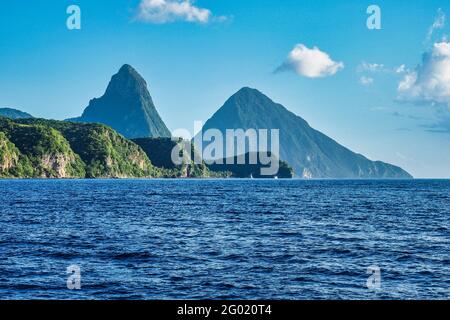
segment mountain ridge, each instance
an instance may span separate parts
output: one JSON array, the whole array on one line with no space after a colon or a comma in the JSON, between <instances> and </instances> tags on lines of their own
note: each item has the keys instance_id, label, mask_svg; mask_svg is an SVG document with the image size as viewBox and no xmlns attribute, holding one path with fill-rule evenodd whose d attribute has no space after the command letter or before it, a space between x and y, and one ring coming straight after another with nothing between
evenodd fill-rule
<instances>
[{"instance_id":1,"label":"mountain ridge","mask_svg":"<svg viewBox=\"0 0 450 320\"><path fill-rule=\"evenodd\" d=\"M289 163L294 169L296 176L303 178L359 178L363 179L392 178L400 178L411 179L411 175L399 167L380 161L372 161L362 155L352 151L321 132L311 127L306 120L295 114L282 105L273 101L267 96L256 89L243 87L229 98L207 121L203 127L203 131L214 128L224 133L226 129L280 129L280 159Z\"/></svg>"},{"instance_id":2,"label":"mountain ridge","mask_svg":"<svg viewBox=\"0 0 450 320\"><path fill-rule=\"evenodd\" d=\"M54 120L36 119L22 119L12 120L0 116L0 131L1 135L0 148L0 177L29 178L113 178L150 177L158 175L158 169L153 166L143 151L136 145L105 125L97 124L74 123Z\"/></svg>"},{"instance_id":3,"label":"mountain ridge","mask_svg":"<svg viewBox=\"0 0 450 320\"><path fill-rule=\"evenodd\" d=\"M203 131L212 128L218 129L225 135L226 129L280 129L280 151L279 158L293 168L297 177L306 178L346 178L375 179L379 178L398 179L411 179L411 175L400 167L380 161L373 161L358 153L354 152L323 133L311 127L307 121L289 110L281 104L275 102L266 95L256 89L248 87L243 87L227 99L225 103L208 120L203 127ZM170 138L171 134L160 117L157 111L147 87L147 83L137 71L126 63L112 77L103 96L91 100L81 117L65 120L70 122L93 123L100 123L112 128L125 137L130 139L145 138ZM33 116L15 109L3 108L4 113L18 119L27 119ZM15 149L11 147L11 141L5 136L2 141L4 148L11 154L15 153ZM36 119L37 123L44 119Z\"/></svg>"},{"instance_id":4,"label":"mountain ridge","mask_svg":"<svg viewBox=\"0 0 450 320\"><path fill-rule=\"evenodd\" d=\"M170 138L145 138L137 140L157 141L155 145L140 145L134 141L127 139L106 125L94 123L77 123L64 121L40 119L20 119L14 120L0 116L0 178L104 178L193 178L226 177L226 173L212 172L203 164L186 163L181 166L174 166L166 167L160 163L154 164L151 159L170 159L173 146L182 141L174 141Z\"/></svg>"},{"instance_id":5,"label":"mountain ridge","mask_svg":"<svg viewBox=\"0 0 450 320\"><path fill-rule=\"evenodd\" d=\"M4 107L5 108L0 108L0 116L1 116L12 119L19 119L34 118L32 115L26 112L24 112L20 110L12 108Z\"/></svg>"}]
</instances>

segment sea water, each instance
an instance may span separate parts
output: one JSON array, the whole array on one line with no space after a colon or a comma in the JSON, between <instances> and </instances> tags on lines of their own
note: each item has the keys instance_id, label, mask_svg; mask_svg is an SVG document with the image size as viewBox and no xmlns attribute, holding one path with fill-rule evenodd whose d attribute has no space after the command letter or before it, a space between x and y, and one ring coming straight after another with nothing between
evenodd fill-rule
<instances>
[{"instance_id":1,"label":"sea water","mask_svg":"<svg viewBox=\"0 0 450 320\"><path fill-rule=\"evenodd\" d=\"M231 180L0 180L0 299L450 299L450 181L446 180L361 180ZM73 274L67 270L71 265L79 268L79 290L68 285ZM377 286L370 286L373 268L378 268Z\"/></svg>"}]
</instances>

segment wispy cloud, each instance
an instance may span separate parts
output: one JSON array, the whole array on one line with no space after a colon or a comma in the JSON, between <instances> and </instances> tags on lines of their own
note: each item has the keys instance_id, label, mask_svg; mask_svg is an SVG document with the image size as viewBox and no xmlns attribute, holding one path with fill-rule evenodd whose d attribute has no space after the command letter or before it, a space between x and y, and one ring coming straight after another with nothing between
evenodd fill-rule
<instances>
[{"instance_id":1,"label":"wispy cloud","mask_svg":"<svg viewBox=\"0 0 450 320\"><path fill-rule=\"evenodd\" d=\"M408 72L408 71L405 64L403 64L399 66L395 68L394 67L394 72L397 74L402 74L406 72Z\"/></svg>"},{"instance_id":2,"label":"wispy cloud","mask_svg":"<svg viewBox=\"0 0 450 320\"><path fill-rule=\"evenodd\" d=\"M359 78L359 83L366 86L371 85L375 83L375 76L376 74L398 75L403 74L408 71L405 65L403 64L399 66L395 67L389 67L383 64L379 63L369 63L364 61L359 64L356 70L358 74L362 74Z\"/></svg>"},{"instance_id":3,"label":"wispy cloud","mask_svg":"<svg viewBox=\"0 0 450 320\"><path fill-rule=\"evenodd\" d=\"M358 73L394 73L399 74L403 73L407 71L406 65L403 64L399 66L395 67L389 67L379 63L370 63L363 61L362 63L358 65L357 70Z\"/></svg>"},{"instance_id":4,"label":"wispy cloud","mask_svg":"<svg viewBox=\"0 0 450 320\"><path fill-rule=\"evenodd\" d=\"M449 134L450 132L450 122L440 122L435 124L424 126L428 132L432 133Z\"/></svg>"},{"instance_id":5,"label":"wispy cloud","mask_svg":"<svg viewBox=\"0 0 450 320\"><path fill-rule=\"evenodd\" d=\"M363 86L368 86L373 84L374 83L374 79L370 77L362 76L361 76L359 80L360 84L365 85Z\"/></svg>"},{"instance_id":6,"label":"wispy cloud","mask_svg":"<svg viewBox=\"0 0 450 320\"><path fill-rule=\"evenodd\" d=\"M382 106L373 106L369 108L370 111L375 112L390 110L390 108Z\"/></svg>"},{"instance_id":7,"label":"wispy cloud","mask_svg":"<svg viewBox=\"0 0 450 320\"><path fill-rule=\"evenodd\" d=\"M286 71L291 71L301 76L312 78L317 78L331 76L335 74L339 71L344 68L343 62L334 62L326 52L321 51L318 47L314 47L311 49L302 44L297 44L292 50L283 64L276 69L275 73Z\"/></svg>"},{"instance_id":8,"label":"wispy cloud","mask_svg":"<svg viewBox=\"0 0 450 320\"><path fill-rule=\"evenodd\" d=\"M214 16L210 10L206 8L201 8L195 5L193 0L141 0L137 10L136 20L148 23L161 24L169 23L178 21L193 22L204 24L210 22L211 20L218 21L222 21L226 20L226 16Z\"/></svg>"},{"instance_id":9,"label":"wispy cloud","mask_svg":"<svg viewBox=\"0 0 450 320\"><path fill-rule=\"evenodd\" d=\"M450 134L450 110L447 108L440 106L442 107L437 107L435 112L438 119L438 120L431 124L427 125L423 125L423 126L428 132L435 133L441 133Z\"/></svg>"},{"instance_id":10,"label":"wispy cloud","mask_svg":"<svg viewBox=\"0 0 450 320\"><path fill-rule=\"evenodd\" d=\"M401 132L411 132L412 130L411 128L401 127L400 128L396 128L395 130Z\"/></svg>"},{"instance_id":11,"label":"wispy cloud","mask_svg":"<svg viewBox=\"0 0 450 320\"><path fill-rule=\"evenodd\" d=\"M442 29L445 27L446 20L446 16L444 12L440 7L437 12L437 14L433 23L430 27L428 31L427 37L427 41L431 40L432 37L435 30Z\"/></svg>"},{"instance_id":12,"label":"wispy cloud","mask_svg":"<svg viewBox=\"0 0 450 320\"><path fill-rule=\"evenodd\" d=\"M385 71L385 67L383 64L373 63L368 63L364 61L358 66L357 71L360 72L376 72Z\"/></svg>"},{"instance_id":13,"label":"wispy cloud","mask_svg":"<svg viewBox=\"0 0 450 320\"><path fill-rule=\"evenodd\" d=\"M418 116L409 114L405 114L397 111L395 111L391 113L392 116L404 118L414 120L425 120L425 118Z\"/></svg>"}]
</instances>

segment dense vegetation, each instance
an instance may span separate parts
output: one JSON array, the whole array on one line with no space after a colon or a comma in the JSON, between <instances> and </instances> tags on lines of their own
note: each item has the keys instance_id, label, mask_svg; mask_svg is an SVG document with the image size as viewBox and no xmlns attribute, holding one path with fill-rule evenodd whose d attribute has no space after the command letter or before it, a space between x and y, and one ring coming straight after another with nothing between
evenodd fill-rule
<instances>
[{"instance_id":1,"label":"dense vegetation","mask_svg":"<svg viewBox=\"0 0 450 320\"><path fill-rule=\"evenodd\" d=\"M26 176L31 175L32 168L30 162L25 158L21 158L20 152L15 145L11 143L4 132L0 132L0 177L19 176ZM23 167L26 165L26 168Z\"/></svg>"},{"instance_id":2,"label":"dense vegetation","mask_svg":"<svg viewBox=\"0 0 450 320\"><path fill-rule=\"evenodd\" d=\"M0 117L0 177L23 178L135 178L146 177L150 178L159 177L175 178L182 177L196 178L211 177L226 177L227 173L213 172L203 163L199 165L187 160L178 166L174 165L171 160L172 148L178 144L184 146L183 140L173 141L169 138L155 138L128 140L109 127L101 124L90 124L38 119L21 119L13 120ZM185 151L181 148L181 156Z\"/></svg>"},{"instance_id":3,"label":"dense vegetation","mask_svg":"<svg viewBox=\"0 0 450 320\"><path fill-rule=\"evenodd\" d=\"M140 138L131 140L141 147L155 166L161 168L163 176L176 178L177 177L204 178L202 177L227 177L229 174L225 172L212 172L204 163L200 164L193 163L195 149L191 143L191 157L188 157L189 152L185 146L187 142L181 139L173 140L170 138ZM172 151L177 144L180 150L180 156L183 160L181 165L175 165L171 157Z\"/></svg>"},{"instance_id":4,"label":"dense vegetation","mask_svg":"<svg viewBox=\"0 0 450 320\"><path fill-rule=\"evenodd\" d=\"M4 118L0 118L0 131L2 134L5 148L1 148L3 155L1 158L2 162L0 165L3 169L0 175L4 176L31 177L47 177L51 178L62 177L83 177L85 173L84 165L79 156L73 152L68 142L60 132L52 128L38 124L34 125L21 124Z\"/></svg>"},{"instance_id":5,"label":"dense vegetation","mask_svg":"<svg viewBox=\"0 0 450 320\"><path fill-rule=\"evenodd\" d=\"M122 177L151 177L160 175L158 169L154 167L143 151L135 144L120 135L110 128L99 124L78 124L66 122L38 119L28 119L12 120L0 117L0 132L2 132L2 143L0 147L2 156L0 166L2 176L21 177L77 178Z\"/></svg>"},{"instance_id":6,"label":"dense vegetation","mask_svg":"<svg viewBox=\"0 0 450 320\"><path fill-rule=\"evenodd\" d=\"M221 161L224 164L206 164L203 160L202 164L195 164L192 159L194 159L194 153L197 152L191 144L191 156L187 157L189 151L185 147L186 143L190 143L181 139L176 141L169 138L140 138L131 140L142 148L154 165L164 169L166 175L176 177L223 177L246 178L252 177L257 178L268 178L276 176L280 178L292 178L293 174L293 170L285 161L279 161L279 169L278 173L270 176L261 176L261 168L268 166L262 164L257 154L257 164L250 164L249 158L249 154L245 154L245 164L238 164L236 156L232 165L227 165L226 158ZM178 144L180 147L180 154L183 158L183 164L178 166L174 164L171 158L172 149Z\"/></svg>"},{"instance_id":7,"label":"dense vegetation","mask_svg":"<svg viewBox=\"0 0 450 320\"><path fill-rule=\"evenodd\" d=\"M238 164L238 157L236 156L232 159L222 159L221 164L217 163L208 165L209 169L213 171L223 172L225 171L231 173L231 177L238 178L271 178L275 177L280 178L292 178L294 174L293 170L286 162L276 159L273 161L279 161L279 169L277 173L272 175L261 175L261 169L265 167L269 167L269 165L263 165L260 156L262 154L258 153L253 157L257 160L255 164L251 164L251 154L247 153L245 156L245 164ZM270 152L265 155L270 157ZM233 164L226 164L231 163Z\"/></svg>"},{"instance_id":8,"label":"dense vegetation","mask_svg":"<svg viewBox=\"0 0 450 320\"><path fill-rule=\"evenodd\" d=\"M158 170L151 163L143 151L135 144L122 136L107 126L100 124L89 124L37 119L20 120L20 123L46 125L59 131L68 140L73 151L80 156L86 166L86 176L90 178L105 177L147 177L158 176Z\"/></svg>"}]
</instances>

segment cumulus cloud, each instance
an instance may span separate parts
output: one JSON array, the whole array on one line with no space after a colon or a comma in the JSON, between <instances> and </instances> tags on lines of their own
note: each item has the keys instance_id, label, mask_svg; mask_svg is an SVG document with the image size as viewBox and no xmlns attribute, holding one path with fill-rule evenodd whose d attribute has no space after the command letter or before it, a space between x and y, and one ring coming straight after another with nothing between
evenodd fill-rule
<instances>
[{"instance_id":1,"label":"cumulus cloud","mask_svg":"<svg viewBox=\"0 0 450 320\"><path fill-rule=\"evenodd\" d=\"M423 55L421 64L413 71L406 72L403 78L398 85L399 100L408 101L418 103L439 104L445 104L450 107L450 42L439 42L434 44L431 50Z\"/></svg>"},{"instance_id":2,"label":"cumulus cloud","mask_svg":"<svg viewBox=\"0 0 450 320\"><path fill-rule=\"evenodd\" d=\"M344 64L341 62L336 62L332 60L328 54L315 47L311 49L302 44L297 44L289 54L285 62L275 70L275 72L290 71L297 73L298 75L310 78L316 78L330 76L335 74L340 70L344 68Z\"/></svg>"},{"instance_id":3,"label":"cumulus cloud","mask_svg":"<svg viewBox=\"0 0 450 320\"><path fill-rule=\"evenodd\" d=\"M178 21L182 21L202 23L208 23L213 17L212 12L208 9L195 6L194 1L188 0L141 0L137 12L136 19L140 21L151 23L160 24L168 23ZM218 21L222 21L225 17L217 17Z\"/></svg>"}]
</instances>

